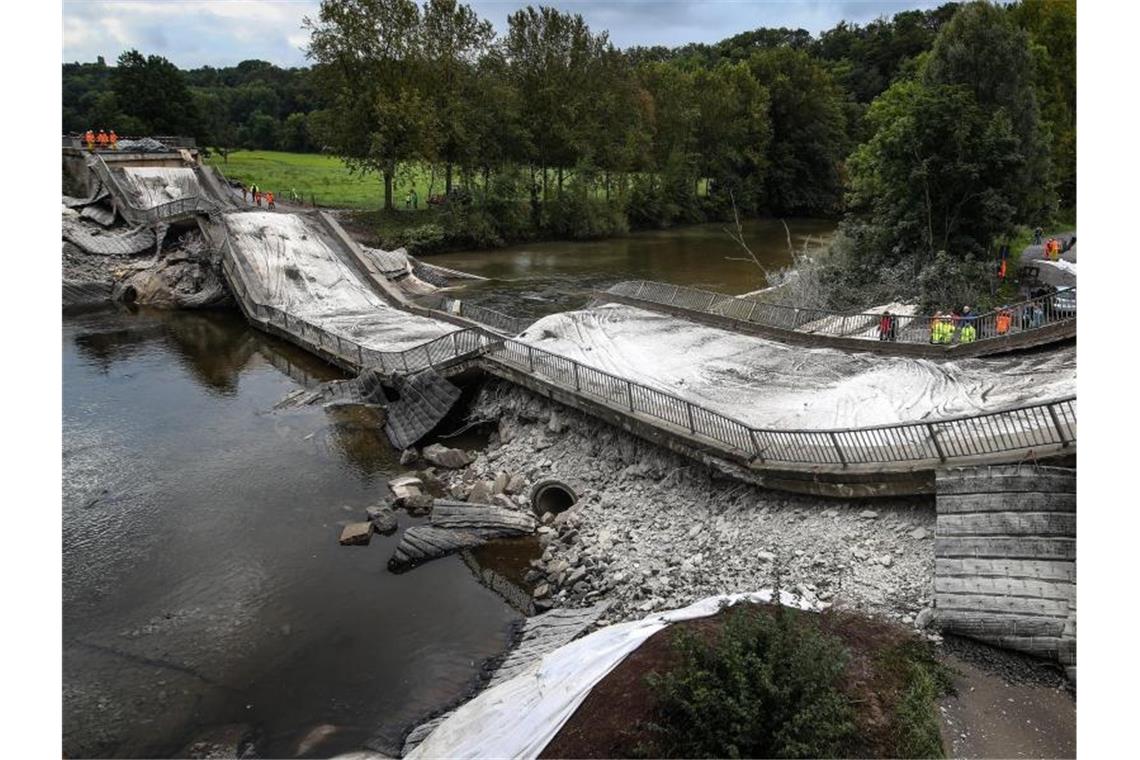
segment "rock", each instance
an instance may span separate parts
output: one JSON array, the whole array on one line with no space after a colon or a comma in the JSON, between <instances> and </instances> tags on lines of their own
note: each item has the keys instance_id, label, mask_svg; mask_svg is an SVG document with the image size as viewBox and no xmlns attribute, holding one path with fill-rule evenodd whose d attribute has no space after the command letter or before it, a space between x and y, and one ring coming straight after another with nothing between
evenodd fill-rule
<instances>
[{"instance_id":1,"label":"rock","mask_svg":"<svg viewBox=\"0 0 1140 760\"><path fill-rule=\"evenodd\" d=\"M515 494L525 490L526 485L525 478L520 474L516 474L510 478L504 490L507 494Z\"/></svg>"},{"instance_id":2,"label":"rock","mask_svg":"<svg viewBox=\"0 0 1140 760\"><path fill-rule=\"evenodd\" d=\"M197 734L193 740L175 756L199 760L213 760L257 757L254 748L254 730L250 726L243 724L230 724L209 729Z\"/></svg>"},{"instance_id":3,"label":"rock","mask_svg":"<svg viewBox=\"0 0 1140 760\"><path fill-rule=\"evenodd\" d=\"M555 520L555 515L551 512L544 512L541 518L541 523L544 525L551 525Z\"/></svg>"},{"instance_id":4,"label":"rock","mask_svg":"<svg viewBox=\"0 0 1140 760\"><path fill-rule=\"evenodd\" d=\"M917 614L914 619L914 627L921 630L928 628L934 621L934 610L930 607L926 607Z\"/></svg>"},{"instance_id":5,"label":"rock","mask_svg":"<svg viewBox=\"0 0 1140 760\"><path fill-rule=\"evenodd\" d=\"M420 478L412 476L403 476L388 481L388 487L398 501L399 500L420 493L424 482Z\"/></svg>"},{"instance_id":6,"label":"rock","mask_svg":"<svg viewBox=\"0 0 1140 760\"><path fill-rule=\"evenodd\" d=\"M468 453L459 449L449 448L437 443L425 447L422 452L423 458L434 465L450 469L460 469L467 466L473 461Z\"/></svg>"},{"instance_id":7,"label":"rock","mask_svg":"<svg viewBox=\"0 0 1140 760\"><path fill-rule=\"evenodd\" d=\"M418 493L400 501L399 505L407 511L410 515L419 516L426 515L432 510L435 500L430 494Z\"/></svg>"},{"instance_id":8,"label":"rock","mask_svg":"<svg viewBox=\"0 0 1140 760\"><path fill-rule=\"evenodd\" d=\"M371 506L366 509L366 515L368 519L372 524L376 532L385 535L389 535L396 531L398 524L397 519L392 509L386 506Z\"/></svg>"},{"instance_id":9,"label":"rock","mask_svg":"<svg viewBox=\"0 0 1140 760\"><path fill-rule=\"evenodd\" d=\"M559 434L565 429L565 423L556 410L552 411L547 425L547 429L550 433Z\"/></svg>"},{"instance_id":10,"label":"rock","mask_svg":"<svg viewBox=\"0 0 1140 760\"><path fill-rule=\"evenodd\" d=\"M923 540L927 538L929 534L925 528L920 527L916 528L909 533L911 537L916 540Z\"/></svg>"},{"instance_id":11,"label":"rock","mask_svg":"<svg viewBox=\"0 0 1140 760\"><path fill-rule=\"evenodd\" d=\"M755 554L756 558L763 562L767 563L771 563L776 560L776 556L773 552L762 551Z\"/></svg>"},{"instance_id":12,"label":"rock","mask_svg":"<svg viewBox=\"0 0 1140 760\"><path fill-rule=\"evenodd\" d=\"M490 500L492 504L508 509L515 509L516 505L505 493L497 493L492 496Z\"/></svg>"},{"instance_id":13,"label":"rock","mask_svg":"<svg viewBox=\"0 0 1140 760\"><path fill-rule=\"evenodd\" d=\"M890 567L893 563L893 557L889 553L881 556L877 560L882 566L886 567Z\"/></svg>"},{"instance_id":14,"label":"rock","mask_svg":"<svg viewBox=\"0 0 1140 760\"><path fill-rule=\"evenodd\" d=\"M833 518L839 516L839 511L835 509L827 509L821 513L823 517L828 518Z\"/></svg>"},{"instance_id":15,"label":"rock","mask_svg":"<svg viewBox=\"0 0 1140 760\"><path fill-rule=\"evenodd\" d=\"M550 592L550 588L549 584L544 582L535 587L533 594L534 599L541 599L547 597Z\"/></svg>"},{"instance_id":16,"label":"rock","mask_svg":"<svg viewBox=\"0 0 1140 760\"><path fill-rule=\"evenodd\" d=\"M367 545L370 541L373 529L373 522L356 522L347 524L342 531L339 540L340 545Z\"/></svg>"},{"instance_id":17,"label":"rock","mask_svg":"<svg viewBox=\"0 0 1140 760\"><path fill-rule=\"evenodd\" d=\"M489 502L492 494L492 485L489 481L483 480L478 480L472 487L467 496L468 502L484 504Z\"/></svg>"},{"instance_id":18,"label":"rock","mask_svg":"<svg viewBox=\"0 0 1140 760\"><path fill-rule=\"evenodd\" d=\"M418 460L419 455L414 447L410 447L402 452L399 461L402 466L411 466Z\"/></svg>"},{"instance_id":19,"label":"rock","mask_svg":"<svg viewBox=\"0 0 1140 760\"><path fill-rule=\"evenodd\" d=\"M865 519L876 519L878 516L878 512L871 510L864 510L859 514L860 518Z\"/></svg>"},{"instance_id":20,"label":"rock","mask_svg":"<svg viewBox=\"0 0 1140 760\"><path fill-rule=\"evenodd\" d=\"M492 494L500 494L504 493L510 479L509 474L501 470L494 479L492 490Z\"/></svg>"},{"instance_id":21,"label":"rock","mask_svg":"<svg viewBox=\"0 0 1140 760\"><path fill-rule=\"evenodd\" d=\"M584 567L579 567L572 571L566 579L564 585L572 586L572 587L584 578L587 572Z\"/></svg>"}]
</instances>

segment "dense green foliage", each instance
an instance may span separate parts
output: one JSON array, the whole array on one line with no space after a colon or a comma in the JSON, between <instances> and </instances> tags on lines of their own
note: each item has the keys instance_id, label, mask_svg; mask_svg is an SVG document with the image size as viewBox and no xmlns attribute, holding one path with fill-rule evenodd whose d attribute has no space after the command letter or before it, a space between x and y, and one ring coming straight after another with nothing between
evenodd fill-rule
<instances>
[{"instance_id":1,"label":"dense green foliage","mask_svg":"<svg viewBox=\"0 0 1140 760\"><path fill-rule=\"evenodd\" d=\"M846 216L829 275L836 303L871 300L872 289L946 305L988 288L995 248L1025 226L1043 225L1076 202L1075 0L1020 0L1004 6L979 1L906 11L859 26L844 22L816 37L802 29L755 29L711 45L619 50L578 15L546 7L518 9L498 32L458 0L323 0L316 18L308 19L310 68L282 69L260 61L180 72L161 57L125 52L118 64L64 64L64 130L116 128L120 134L188 132L226 158L233 148L329 153L363 176L379 177L374 203L394 210L414 175L428 174L428 194L465 193L441 222L444 240L494 244L532 236L599 236L634 227L661 226L759 213Z\"/></svg>"},{"instance_id":2,"label":"dense green foliage","mask_svg":"<svg viewBox=\"0 0 1140 760\"><path fill-rule=\"evenodd\" d=\"M847 656L839 640L822 632L815 622L778 608L772 615L741 606L729 612L724 628L713 643L682 628L675 635L674 645L681 658L678 666L662 674L649 674L649 682L658 702L658 719L652 728L654 746L645 748L650 755L665 757L714 757L815 758L848 756L856 738L855 707L841 687Z\"/></svg>"},{"instance_id":3,"label":"dense green foliage","mask_svg":"<svg viewBox=\"0 0 1140 760\"><path fill-rule=\"evenodd\" d=\"M706 624L693 628L679 627L671 634L674 663L645 677L654 701L652 719L635 727L637 754L658 757L880 757L925 758L943 756L936 705L939 698L954 691L950 671L935 659L930 645L888 624L845 613L828 616L769 605L761 606L743 604L726 611L719 629Z\"/></svg>"}]
</instances>

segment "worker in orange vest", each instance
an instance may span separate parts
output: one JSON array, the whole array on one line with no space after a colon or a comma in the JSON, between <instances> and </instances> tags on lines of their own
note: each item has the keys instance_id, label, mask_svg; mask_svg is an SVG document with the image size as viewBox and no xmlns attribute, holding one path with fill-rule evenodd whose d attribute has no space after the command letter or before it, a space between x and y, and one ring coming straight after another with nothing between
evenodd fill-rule
<instances>
[{"instance_id":1,"label":"worker in orange vest","mask_svg":"<svg viewBox=\"0 0 1140 760\"><path fill-rule=\"evenodd\" d=\"M101 129L96 137L97 147L101 150L106 149L108 142L108 136L105 131L106 130Z\"/></svg>"},{"instance_id":2,"label":"worker in orange vest","mask_svg":"<svg viewBox=\"0 0 1140 760\"><path fill-rule=\"evenodd\" d=\"M267 209L275 209L275 197L273 191L267 191L266 193Z\"/></svg>"},{"instance_id":3,"label":"worker in orange vest","mask_svg":"<svg viewBox=\"0 0 1140 760\"><path fill-rule=\"evenodd\" d=\"M88 129L85 134L84 139L85 142L89 151L94 151L95 143L95 136L94 132L90 129Z\"/></svg>"},{"instance_id":4,"label":"worker in orange vest","mask_svg":"<svg viewBox=\"0 0 1140 760\"><path fill-rule=\"evenodd\" d=\"M112 129L109 134L109 143L112 150L118 150L117 144L119 139L115 131Z\"/></svg>"}]
</instances>

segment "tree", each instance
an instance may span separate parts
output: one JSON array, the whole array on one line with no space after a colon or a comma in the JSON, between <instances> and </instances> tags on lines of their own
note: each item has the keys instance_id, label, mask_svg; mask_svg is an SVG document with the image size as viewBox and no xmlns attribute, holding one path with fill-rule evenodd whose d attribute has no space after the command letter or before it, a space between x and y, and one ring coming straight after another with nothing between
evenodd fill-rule
<instances>
[{"instance_id":1,"label":"tree","mask_svg":"<svg viewBox=\"0 0 1140 760\"><path fill-rule=\"evenodd\" d=\"M1036 222L1046 217L1056 202L1049 156L1047 133L1042 128L1037 101L1034 66L1029 35L1014 25L1005 10L982 0L977 0L961 7L951 20L944 26L935 40L924 70L924 80L931 84L959 85L971 91L978 106L990 117L1002 111L1010 122L1022 160L1015 168L1017 174L1009 198L1023 222Z\"/></svg>"},{"instance_id":2,"label":"tree","mask_svg":"<svg viewBox=\"0 0 1140 760\"><path fill-rule=\"evenodd\" d=\"M770 99L771 141L768 153L768 172L764 183L766 204L775 214L831 214L840 210L842 198L842 163L849 146L841 92L829 72L805 51L785 46L755 53L749 63L757 81L768 90Z\"/></svg>"},{"instance_id":3,"label":"tree","mask_svg":"<svg viewBox=\"0 0 1140 760\"><path fill-rule=\"evenodd\" d=\"M453 0L428 0L423 9L422 24L424 79L421 84L428 95L434 117L431 126L433 153L445 163L445 191L450 194L452 187L452 169L455 164L471 167L477 154L476 131L471 128L475 112L487 108L487 104L476 100L475 66L487 50L495 34L490 22L479 19L472 9Z\"/></svg>"},{"instance_id":4,"label":"tree","mask_svg":"<svg viewBox=\"0 0 1140 760\"><path fill-rule=\"evenodd\" d=\"M1052 137L1051 154L1054 181L1062 207L1075 208L1076 201L1076 0L1022 0L1010 7L1011 19L1031 37L1037 97L1043 121Z\"/></svg>"},{"instance_id":5,"label":"tree","mask_svg":"<svg viewBox=\"0 0 1140 760\"><path fill-rule=\"evenodd\" d=\"M307 55L319 64L319 76L329 98L328 118L318 119L318 139L341 157L352 171L379 172L384 178L384 210L393 210L393 183L398 163L424 156L424 140L430 131L424 121L424 104L415 88L420 60L420 19L418 6L410 0L322 0L317 21L306 17L304 24L311 34Z\"/></svg>"},{"instance_id":6,"label":"tree","mask_svg":"<svg viewBox=\"0 0 1140 760\"><path fill-rule=\"evenodd\" d=\"M145 57L135 49L121 54L111 77L112 87L119 107L127 117L132 117L151 134L196 134L201 126L184 75L164 57L153 55Z\"/></svg>"}]
</instances>

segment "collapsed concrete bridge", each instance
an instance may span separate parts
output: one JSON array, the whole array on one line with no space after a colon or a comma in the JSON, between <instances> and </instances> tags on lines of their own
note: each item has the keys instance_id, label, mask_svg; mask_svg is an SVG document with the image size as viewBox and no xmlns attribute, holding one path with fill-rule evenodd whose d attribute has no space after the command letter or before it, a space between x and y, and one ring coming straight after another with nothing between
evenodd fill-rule
<instances>
[{"instance_id":1,"label":"collapsed concrete bridge","mask_svg":"<svg viewBox=\"0 0 1140 760\"><path fill-rule=\"evenodd\" d=\"M389 436L407 446L429 431L460 394L446 381L477 372L514 383L737 478L769 488L826 496L857 497L938 493L936 586L939 624L950 630L1075 663L1075 505L1070 474L1041 478L990 466L1026 462L1071 461L1076 451L1075 316L1047 298L1021 304L1000 330L997 313L979 318L979 339L971 344L931 345L926 342L928 317L913 316L901 325L895 341L877 340L877 315L820 313L656 283L619 283L583 309L529 322L456 300L425 285L432 275L400 253L362 248L325 212L249 210L221 175L181 149L176 153L117 159L114 168L100 156L81 156L89 173L70 206L107 227L118 216L132 226L125 234L85 236L79 227L64 232L92 251L133 254L159 245L168 225L195 224L206 239L233 297L250 323L357 375L363 396L374 397L381 383L405 396L389 409ZM1025 352L1055 342L1060 348Z\"/></svg>"},{"instance_id":2,"label":"collapsed concrete bridge","mask_svg":"<svg viewBox=\"0 0 1140 760\"><path fill-rule=\"evenodd\" d=\"M391 378L430 370L451 377L477 370L525 387L741 478L768 487L823 495L870 496L934 492L934 470L947 465L991 464L1074 454L1076 444L1075 351L1065 347L1045 357L958 360L970 353L1000 353L1073 338L1076 315L1058 314L1036 326L1019 322L1014 335L986 335L980 352L968 346L932 347L910 340L887 343L868 339L871 315L823 315L805 310L791 318L751 301L652 283L619 284L599 299L618 303L545 318L533 324L438 294L425 298L397 282L390 254L361 247L325 212L249 210L219 173L192 160L189 165L133 165L121 159L113 170L99 154L87 158L89 197L109 196L115 212L136 226L134 234L146 241L145 230L188 220L198 224L218 259L231 293L250 322L350 371L375 370ZM822 420L818 411L848 408L851 414ZM915 355L916 349L933 348L940 361ZM895 354L875 357L865 349Z\"/></svg>"}]
</instances>

